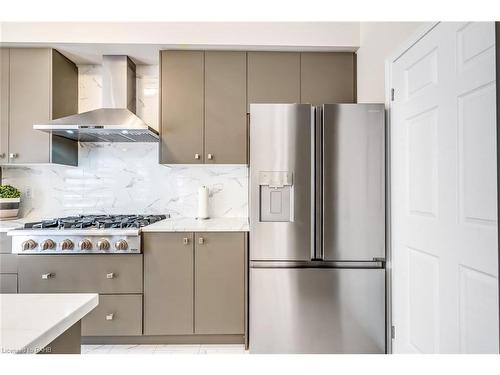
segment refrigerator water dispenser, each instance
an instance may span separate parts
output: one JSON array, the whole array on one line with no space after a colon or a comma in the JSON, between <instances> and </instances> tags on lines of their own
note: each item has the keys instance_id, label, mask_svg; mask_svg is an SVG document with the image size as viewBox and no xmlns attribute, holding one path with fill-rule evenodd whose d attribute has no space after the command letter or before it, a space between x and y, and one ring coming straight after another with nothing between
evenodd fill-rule
<instances>
[{"instance_id":1,"label":"refrigerator water dispenser","mask_svg":"<svg viewBox=\"0 0 500 375\"><path fill-rule=\"evenodd\" d=\"M260 222L292 222L292 206L293 196L292 192L293 182L292 173L285 171L264 171L259 173L260 199Z\"/></svg>"}]
</instances>

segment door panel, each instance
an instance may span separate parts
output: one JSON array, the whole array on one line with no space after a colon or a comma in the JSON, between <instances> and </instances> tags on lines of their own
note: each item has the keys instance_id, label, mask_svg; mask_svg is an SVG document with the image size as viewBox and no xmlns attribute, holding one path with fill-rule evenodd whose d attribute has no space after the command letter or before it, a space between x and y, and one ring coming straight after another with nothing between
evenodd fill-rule
<instances>
[{"instance_id":1,"label":"door panel","mask_svg":"<svg viewBox=\"0 0 500 375\"><path fill-rule=\"evenodd\" d=\"M385 271L381 269L324 269L313 268L297 269L275 268L250 268L250 352L258 353L385 353Z\"/></svg>"},{"instance_id":2,"label":"door panel","mask_svg":"<svg viewBox=\"0 0 500 375\"><path fill-rule=\"evenodd\" d=\"M498 289L497 192L497 160L495 100L495 52L494 23L446 23L439 24L399 58L392 66L395 100L391 105L392 219L393 291L393 313L396 336L393 347L395 352L452 353L499 353Z\"/></svg>"},{"instance_id":3,"label":"door panel","mask_svg":"<svg viewBox=\"0 0 500 375\"><path fill-rule=\"evenodd\" d=\"M328 103L356 103L356 93L355 89L356 81L356 73L355 54L346 52L329 52L325 53L317 52L303 52L301 55L301 67L300 71L301 79L301 103L306 103L317 105Z\"/></svg>"},{"instance_id":4,"label":"door panel","mask_svg":"<svg viewBox=\"0 0 500 375\"><path fill-rule=\"evenodd\" d=\"M193 233L145 233L143 237L144 261L144 335L166 335L193 334Z\"/></svg>"},{"instance_id":5,"label":"door panel","mask_svg":"<svg viewBox=\"0 0 500 375\"><path fill-rule=\"evenodd\" d=\"M247 164L247 130L246 107L246 52L215 52L205 51L205 164Z\"/></svg>"},{"instance_id":6,"label":"door panel","mask_svg":"<svg viewBox=\"0 0 500 375\"><path fill-rule=\"evenodd\" d=\"M248 52L248 111L251 103L300 103L300 53L284 52Z\"/></svg>"},{"instance_id":7,"label":"door panel","mask_svg":"<svg viewBox=\"0 0 500 375\"><path fill-rule=\"evenodd\" d=\"M250 135L251 139L250 168L250 227L250 260L311 260L311 137L311 106L298 104L253 104L251 108L251 128ZM261 172L289 172L293 182L291 188L282 191L283 201L276 202L287 214L284 222L282 217L272 218L279 215L265 215L261 209L261 195L265 198L264 194L280 193L280 191L266 185L260 185ZM282 205L289 204L286 211ZM270 198L262 201L269 202ZM274 221L260 221L269 219Z\"/></svg>"},{"instance_id":8,"label":"door panel","mask_svg":"<svg viewBox=\"0 0 500 375\"><path fill-rule=\"evenodd\" d=\"M51 120L51 49L39 48L16 48L10 50L10 100L9 123L9 152L18 156L9 160L13 163L50 163L49 149L49 134L32 129L34 124Z\"/></svg>"},{"instance_id":9,"label":"door panel","mask_svg":"<svg viewBox=\"0 0 500 375\"><path fill-rule=\"evenodd\" d=\"M384 106L380 104L337 104L339 105L323 105L323 115L324 119L323 130L323 248L325 260L363 260L370 261L374 258L385 258L385 146Z\"/></svg>"},{"instance_id":10,"label":"door panel","mask_svg":"<svg viewBox=\"0 0 500 375\"><path fill-rule=\"evenodd\" d=\"M216 233L196 233L195 256L195 334L244 334L244 312L245 304L244 300L245 276L245 233Z\"/></svg>"},{"instance_id":11,"label":"door panel","mask_svg":"<svg viewBox=\"0 0 500 375\"><path fill-rule=\"evenodd\" d=\"M166 164L172 163L189 164L198 164L203 163L203 132L204 110L204 53L200 51L161 51L161 149L160 162ZM197 153L200 159L194 158Z\"/></svg>"}]
</instances>

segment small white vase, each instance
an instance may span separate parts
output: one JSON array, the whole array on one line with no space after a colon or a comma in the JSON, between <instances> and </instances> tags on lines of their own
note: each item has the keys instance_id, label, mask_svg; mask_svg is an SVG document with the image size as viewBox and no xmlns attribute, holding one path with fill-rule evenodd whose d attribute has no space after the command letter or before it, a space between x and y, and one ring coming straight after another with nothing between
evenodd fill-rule
<instances>
[{"instance_id":1,"label":"small white vase","mask_svg":"<svg viewBox=\"0 0 500 375\"><path fill-rule=\"evenodd\" d=\"M19 209L20 202L20 198L0 198L0 220L13 219L17 218Z\"/></svg>"}]
</instances>

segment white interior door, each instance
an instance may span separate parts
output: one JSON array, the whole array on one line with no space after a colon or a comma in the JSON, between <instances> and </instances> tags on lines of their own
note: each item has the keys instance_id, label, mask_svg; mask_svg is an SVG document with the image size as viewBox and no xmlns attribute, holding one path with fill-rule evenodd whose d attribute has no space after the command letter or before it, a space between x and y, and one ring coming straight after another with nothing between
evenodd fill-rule
<instances>
[{"instance_id":1,"label":"white interior door","mask_svg":"<svg viewBox=\"0 0 500 375\"><path fill-rule=\"evenodd\" d=\"M391 105L391 174L393 285L393 322L395 329L393 353L499 353L497 207L496 116L495 71L495 39L494 22L488 23L440 23L399 58L392 66L392 78L396 98Z\"/></svg>"}]
</instances>

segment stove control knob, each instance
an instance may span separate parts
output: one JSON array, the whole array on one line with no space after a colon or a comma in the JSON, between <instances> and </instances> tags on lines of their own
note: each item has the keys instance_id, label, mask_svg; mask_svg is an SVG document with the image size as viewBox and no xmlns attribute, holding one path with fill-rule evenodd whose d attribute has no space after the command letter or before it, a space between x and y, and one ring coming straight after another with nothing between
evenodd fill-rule
<instances>
[{"instance_id":1,"label":"stove control knob","mask_svg":"<svg viewBox=\"0 0 500 375\"><path fill-rule=\"evenodd\" d=\"M108 240L104 239L100 239L97 243L97 246L99 250L109 250L110 246L110 244Z\"/></svg>"},{"instance_id":2,"label":"stove control knob","mask_svg":"<svg viewBox=\"0 0 500 375\"><path fill-rule=\"evenodd\" d=\"M62 241L61 246L62 250L69 250L73 249L74 245L72 241L68 239L66 239Z\"/></svg>"},{"instance_id":3,"label":"stove control knob","mask_svg":"<svg viewBox=\"0 0 500 375\"><path fill-rule=\"evenodd\" d=\"M31 240L24 241L22 244L22 251L31 250L37 247L37 243L33 240L29 239Z\"/></svg>"},{"instance_id":4,"label":"stove control knob","mask_svg":"<svg viewBox=\"0 0 500 375\"><path fill-rule=\"evenodd\" d=\"M46 250L53 249L56 245L54 241L50 239L47 239L41 243L41 248L42 250Z\"/></svg>"},{"instance_id":5,"label":"stove control knob","mask_svg":"<svg viewBox=\"0 0 500 375\"><path fill-rule=\"evenodd\" d=\"M92 248L92 242L90 240L86 239L79 241L79 246L81 250L91 250Z\"/></svg>"},{"instance_id":6,"label":"stove control knob","mask_svg":"<svg viewBox=\"0 0 500 375\"><path fill-rule=\"evenodd\" d=\"M115 243L115 248L118 250L127 250L128 246L128 244L126 240L120 240Z\"/></svg>"}]
</instances>

